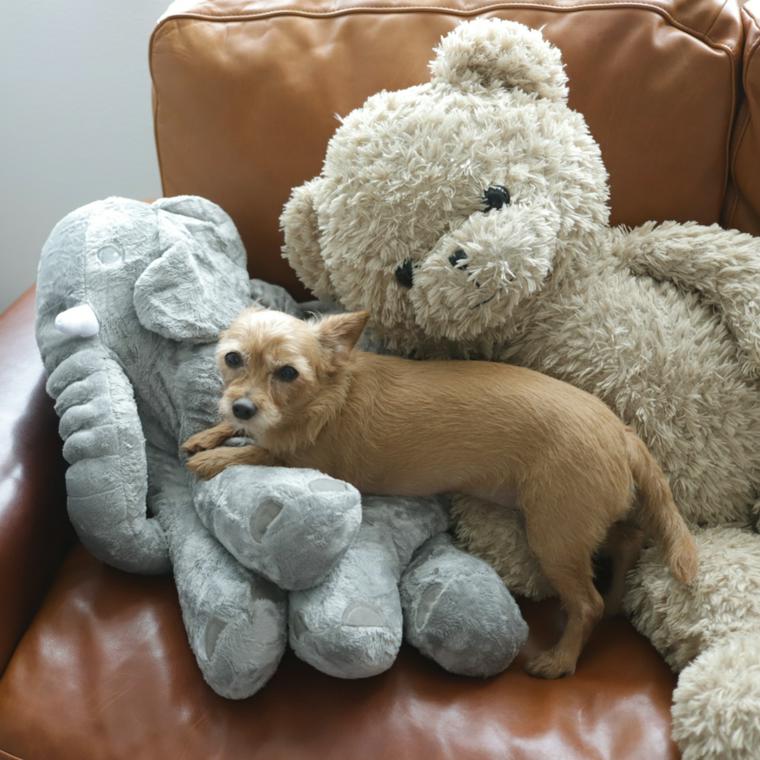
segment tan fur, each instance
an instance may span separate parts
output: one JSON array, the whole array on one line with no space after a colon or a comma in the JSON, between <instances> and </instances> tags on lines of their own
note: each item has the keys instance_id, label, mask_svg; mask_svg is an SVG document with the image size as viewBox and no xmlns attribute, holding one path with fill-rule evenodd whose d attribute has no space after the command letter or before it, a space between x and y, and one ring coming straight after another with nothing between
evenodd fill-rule
<instances>
[{"instance_id":1,"label":"tan fur","mask_svg":"<svg viewBox=\"0 0 760 760\"><path fill-rule=\"evenodd\" d=\"M619 552L615 565L620 575L634 562L642 532L624 522L633 517L661 545L675 577L687 583L696 573L696 550L663 475L642 442L599 399L568 384L528 369L497 363L469 361L413 361L352 350L368 319L364 312L334 316L310 324L276 312L247 309L221 337L217 356L226 386L220 407L226 421L187 440L188 467L201 477L211 477L232 464L276 464L314 468L351 483L363 492L392 495L423 495L459 491L523 511L529 544L568 612L568 623L557 645L528 662L529 673L553 678L573 672L582 648L605 606L593 584L591 556L606 541ZM231 414L232 403L246 397L259 409L250 420L240 421ZM259 445L215 448L236 431L252 436ZM241 354L244 364L239 370L226 367L224 358L230 351ZM276 371L288 364L300 373L292 382L278 379ZM608 601L616 605L623 591L619 580ZM637 510L632 510L634 485L639 493Z\"/></svg>"}]
</instances>

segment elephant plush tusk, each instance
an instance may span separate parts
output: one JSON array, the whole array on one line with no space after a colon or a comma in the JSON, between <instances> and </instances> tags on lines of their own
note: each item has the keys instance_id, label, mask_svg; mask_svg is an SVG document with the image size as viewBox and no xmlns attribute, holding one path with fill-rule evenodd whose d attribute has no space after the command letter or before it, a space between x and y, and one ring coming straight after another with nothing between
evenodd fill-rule
<instances>
[{"instance_id":1,"label":"elephant plush tusk","mask_svg":"<svg viewBox=\"0 0 760 760\"><path fill-rule=\"evenodd\" d=\"M59 331L67 335L85 338L98 334L100 328L98 319L92 307L88 304L80 304L57 314L55 321L55 328Z\"/></svg>"}]
</instances>

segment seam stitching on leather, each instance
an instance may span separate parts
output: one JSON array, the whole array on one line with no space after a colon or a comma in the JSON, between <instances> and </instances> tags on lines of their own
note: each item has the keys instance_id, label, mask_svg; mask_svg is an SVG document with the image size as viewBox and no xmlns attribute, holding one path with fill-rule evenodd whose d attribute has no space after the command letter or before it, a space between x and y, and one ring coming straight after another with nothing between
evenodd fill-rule
<instances>
[{"instance_id":1,"label":"seam stitching on leather","mask_svg":"<svg viewBox=\"0 0 760 760\"><path fill-rule=\"evenodd\" d=\"M609 10L628 9L648 11L660 16L668 21L671 26L689 34L711 46L724 49L733 57L733 52L728 45L711 39L704 33L679 21L664 9L656 5L635 1L611 4L605 1L597 2L591 0L580 5L560 7L548 4L553 0L531 0L524 2L491 3L467 10L438 6L357 6L331 11L317 11L294 8L224 15L196 12L179 13L162 19L154 29L150 41L167 21L182 19L193 19L212 22L250 21L281 17L294 16L325 19L349 15L357 15L377 13L395 14L400 13L436 13L466 17L480 15L498 10L519 9L544 10L550 12L569 13L586 10Z\"/></svg>"},{"instance_id":2,"label":"seam stitching on leather","mask_svg":"<svg viewBox=\"0 0 760 760\"><path fill-rule=\"evenodd\" d=\"M716 13L711 22L705 31L704 34L709 37L709 35L717 21L720 17L727 4L728 0L724 0L723 3Z\"/></svg>"},{"instance_id":3,"label":"seam stitching on leather","mask_svg":"<svg viewBox=\"0 0 760 760\"><path fill-rule=\"evenodd\" d=\"M731 158L730 177L733 181L734 187L734 195L732 202L731 209L727 218L728 223L733 224L738 206L741 193L736 172L737 163L740 152L752 119L748 105L746 104L747 76L753 57L760 47L760 35L753 43L747 51L747 63L742 73L745 96L744 111L739 115L744 117L740 129Z\"/></svg>"},{"instance_id":4,"label":"seam stitching on leather","mask_svg":"<svg viewBox=\"0 0 760 760\"><path fill-rule=\"evenodd\" d=\"M760 28L760 16L756 15L753 5L751 8L748 2L743 5L741 9L744 14L751 18L754 24L758 28Z\"/></svg>"},{"instance_id":5,"label":"seam stitching on leather","mask_svg":"<svg viewBox=\"0 0 760 760\"><path fill-rule=\"evenodd\" d=\"M170 22L174 22L175 27L179 27L179 21L178 17L170 16L155 27L149 41L149 72L152 84L153 104L153 125L154 141L156 152L162 196L165 196L165 189L164 170L159 137L159 116L160 100L156 83L156 78L154 74L154 41L157 31L165 25L168 26Z\"/></svg>"},{"instance_id":6,"label":"seam stitching on leather","mask_svg":"<svg viewBox=\"0 0 760 760\"><path fill-rule=\"evenodd\" d=\"M750 121L749 113L749 109L745 109L740 113L738 118L742 118L742 123L739 129L739 134L736 141L735 149L731 158L730 178L733 182L731 206L727 216L727 221L732 227L738 206L740 193L739 187L736 178L736 164L743 140Z\"/></svg>"}]
</instances>

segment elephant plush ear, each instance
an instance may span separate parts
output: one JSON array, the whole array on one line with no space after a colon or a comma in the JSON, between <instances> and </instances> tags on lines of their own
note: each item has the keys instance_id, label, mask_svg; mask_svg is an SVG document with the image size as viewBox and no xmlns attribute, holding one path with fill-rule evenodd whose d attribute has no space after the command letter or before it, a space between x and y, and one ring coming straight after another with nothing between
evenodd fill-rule
<instances>
[{"instance_id":1,"label":"elephant plush ear","mask_svg":"<svg viewBox=\"0 0 760 760\"><path fill-rule=\"evenodd\" d=\"M221 252L206 245L206 241L179 225L163 220L159 226L159 241L165 252L147 267L135 284L133 299L138 319L145 328L171 340L203 343L215 341L222 330L250 303L248 275L243 263L236 262Z\"/></svg>"},{"instance_id":2,"label":"elephant plush ear","mask_svg":"<svg viewBox=\"0 0 760 760\"><path fill-rule=\"evenodd\" d=\"M476 87L496 88L494 87L513 88L555 101L566 101L568 96L567 79L559 50L544 39L541 32L515 22L492 18L481 18L460 25L442 39L430 67L433 82L446 83L458 88L469 89Z\"/></svg>"},{"instance_id":3,"label":"elephant plush ear","mask_svg":"<svg viewBox=\"0 0 760 760\"><path fill-rule=\"evenodd\" d=\"M283 256L289 263L305 286L321 300L336 300L322 253L319 238L319 230L314 198L323 179L316 178L294 189L282 212L280 219L280 226L284 234Z\"/></svg>"},{"instance_id":4,"label":"elephant plush ear","mask_svg":"<svg viewBox=\"0 0 760 760\"><path fill-rule=\"evenodd\" d=\"M246 252L236 227L231 217L218 205L204 198L197 196L183 195L158 199L152 204L154 208L167 214L175 215L175 222L188 230L194 239L204 243L210 249L220 252L242 267L246 266Z\"/></svg>"}]
</instances>

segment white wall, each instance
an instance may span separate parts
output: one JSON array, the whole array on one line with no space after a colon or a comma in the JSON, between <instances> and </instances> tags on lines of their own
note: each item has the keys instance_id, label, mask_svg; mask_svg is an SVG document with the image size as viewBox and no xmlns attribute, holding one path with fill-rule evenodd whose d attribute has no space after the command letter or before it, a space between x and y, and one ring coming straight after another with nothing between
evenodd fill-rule
<instances>
[{"instance_id":1,"label":"white wall","mask_svg":"<svg viewBox=\"0 0 760 760\"><path fill-rule=\"evenodd\" d=\"M79 205L113 194L145 199L161 194L153 139L148 62L148 41L155 22L168 5L168 0L18 0L11 2L0 1L0 312L34 282L39 251L54 222Z\"/></svg>"}]
</instances>

